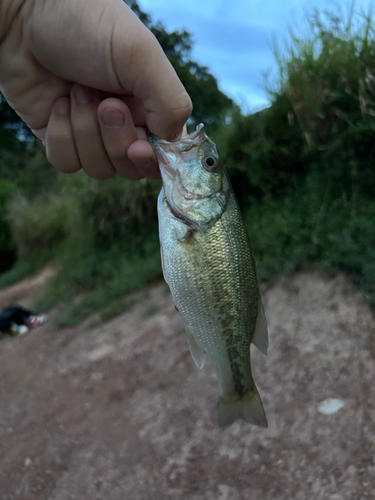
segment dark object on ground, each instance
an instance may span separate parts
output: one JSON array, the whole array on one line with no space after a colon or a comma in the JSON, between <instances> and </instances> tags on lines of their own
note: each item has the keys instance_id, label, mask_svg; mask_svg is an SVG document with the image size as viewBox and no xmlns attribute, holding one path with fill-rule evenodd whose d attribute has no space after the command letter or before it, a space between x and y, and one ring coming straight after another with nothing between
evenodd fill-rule
<instances>
[{"instance_id":1,"label":"dark object on ground","mask_svg":"<svg viewBox=\"0 0 375 500\"><path fill-rule=\"evenodd\" d=\"M7 333L26 333L29 327L42 323L45 319L44 315L37 316L31 311L25 308L18 306L12 306L3 310L0 315L0 332Z\"/></svg>"}]
</instances>

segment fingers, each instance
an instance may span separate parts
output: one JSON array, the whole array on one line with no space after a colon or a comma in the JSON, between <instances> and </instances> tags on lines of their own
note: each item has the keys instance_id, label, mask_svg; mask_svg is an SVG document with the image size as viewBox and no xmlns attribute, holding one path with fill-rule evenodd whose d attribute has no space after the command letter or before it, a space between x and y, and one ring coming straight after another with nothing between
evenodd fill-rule
<instances>
[{"instance_id":1,"label":"fingers","mask_svg":"<svg viewBox=\"0 0 375 500\"><path fill-rule=\"evenodd\" d=\"M160 177L157 159L153 149L147 140L147 134L144 127L135 127L132 115L127 105L121 100L114 98L108 98L101 102L98 93L92 89L74 84L71 93L71 98L64 97L59 99L54 103L47 127L34 131L35 135L45 142L48 160L59 170L66 173L73 173L82 168L87 174L96 179L102 180L110 178L117 172L122 176L131 180L137 180L146 176L153 179ZM143 120L136 118L142 115L142 109L137 109L133 102L133 111L138 123Z\"/></svg>"},{"instance_id":2,"label":"fingers","mask_svg":"<svg viewBox=\"0 0 375 500\"><path fill-rule=\"evenodd\" d=\"M73 173L79 170L81 167L73 137L73 133L70 116L70 98L64 97L57 100L54 104L45 134L41 131L35 131L36 135L43 140L46 146L46 154L48 161L52 164L59 170L66 173Z\"/></svg>"},{"instance_id":3,"label":"fingers","mask_svg":"<svg viewBox=\"0 0 375 500\"><path fill-rule=\"evenodd\" d=\"M128 150L128 156L131 161L136 164L139 170L143 172L144 176L152 179L156 179L160 178L160 172L157 159L155 153L147 139L147 135L144 128L138 128L138 134L139 140L138 140L131 144Z\"/></svg>"},{"instance_id":4,"label":"fingers","mask_svg":"<svg viewBox=\"0 0 375 500\"><path fill-rule=\"evenodd\" d=\"M97 109L100 103L99 93L93 89L76 84L72 86L71 95L71 121L73 134L77 152L82 168L87 174L96 179L101 180L109 179L117 172L107 154L102 140L100 127L97 118Z\"/></svg>"},{"instance_id":5,"label":"fingers","mask_svg":"<svg viewBox=\"0 0 375 500\"><path fill-rule=\"evenodd\" d=\"M98 113L103 141L107 154L118 173L122 176L132 180L136 180L148 175L148 171L151 170L151 175L155 175L154 170L158 171L158 163L154 152L147 140L147 136L145 130L140 127L135 128L132 116L129 109L123 101L113 98L109 98L101 102L98 108ZM129 157L129 150L132 145L137 143L141 143L140 154L137 153L138 149L136 147L136 153ZM139 141L139 136L146 140Z\"/></svg>"}]
</instances>

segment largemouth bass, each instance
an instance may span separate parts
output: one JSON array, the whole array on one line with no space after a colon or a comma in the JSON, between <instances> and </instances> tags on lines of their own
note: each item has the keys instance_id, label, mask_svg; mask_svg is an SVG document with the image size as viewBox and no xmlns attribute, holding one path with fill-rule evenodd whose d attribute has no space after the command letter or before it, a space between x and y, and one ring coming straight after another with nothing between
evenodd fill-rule
<instances>
[{"instance_id":1,"label":"largemouth bass","mask_svg":"<svg viewBox=\"0 0 375 500\"><path fill-rule=\"evenodd\" d=\"M237 203L224 169L220 163L216 147L206 134L202 123L193 133L175 142L170 142L151 136L150 141L156 152L159 162L163 184L158 200L159 231L164 278L170 288L175 305L183 319L191 354L197 366L202 369L206 354L216 374L221 391L218 402L218 423L223 429L239 419L258 426L267 427L267 420L260 397L252 376L250 358L250 344L253 343L266 356L268 344L267 326L257 282L255 264Z\"/></svg>"}]
</instances>

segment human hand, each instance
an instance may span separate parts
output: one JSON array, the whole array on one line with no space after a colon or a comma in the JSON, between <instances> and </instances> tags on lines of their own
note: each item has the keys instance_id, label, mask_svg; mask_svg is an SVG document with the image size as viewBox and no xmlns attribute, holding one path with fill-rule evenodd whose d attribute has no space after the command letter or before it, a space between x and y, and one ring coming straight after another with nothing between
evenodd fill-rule
<instances>
[{"instance_id":1,"label":"human hand","mask_svg":"<svg viewBox=\"0 0 375 500\"><path fill-rule=\"evenodd\" d=\"M58 170L69 173L82 169L95 179L108 179L118 172L121 176L134 180L144 177L156 178L160 176L155 154L147 139L147 130L169 141L178 138L192 110L191 100L156 39L122 0L0 0L0 88L9 103L45 145L48 159Z\"/></svg>"}]
</instances>

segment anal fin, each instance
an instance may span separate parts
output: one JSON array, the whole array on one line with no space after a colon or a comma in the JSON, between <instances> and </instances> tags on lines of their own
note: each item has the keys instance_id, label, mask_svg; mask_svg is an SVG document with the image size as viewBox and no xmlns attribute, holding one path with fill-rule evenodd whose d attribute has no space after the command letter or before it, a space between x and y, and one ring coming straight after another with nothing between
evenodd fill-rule
<instances>
[{"instance_id":1,"label":"anal fin","mask_svg":"<svg viewBox=\"0 0 375 500\"><path fill-rule=\"evenodd\" d=\"M268 332L266 319L261 299L259 295L258 308L258 313L257 318L256 325L253 337L252 342L260 351L266 357L268 346Z\"/></svg>"}]
</instances>

